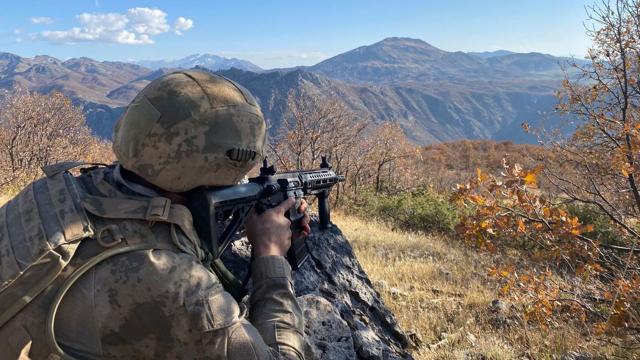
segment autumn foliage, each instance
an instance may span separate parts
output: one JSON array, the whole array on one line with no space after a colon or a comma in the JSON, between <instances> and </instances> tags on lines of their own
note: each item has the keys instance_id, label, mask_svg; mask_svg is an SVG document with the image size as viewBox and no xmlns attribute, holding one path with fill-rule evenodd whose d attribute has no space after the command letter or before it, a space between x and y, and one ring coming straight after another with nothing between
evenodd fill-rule
<instances>
[{"instance_id":1,"label":"autumn foliage","mask_svg":"<svg viewBox=\"0 0 640 360\"><path fill-rule=\"evenodd\" d=\"M282 170L309 168L319 166L321 156L327 156L335 171L346 176L347 181L338 185L333 194L334 205L340 206L346 197L353 196L360 190L371 188L377 193L408 189L415 185L416 181L421 175L408 170L418 159L419 147L409 142L401 127L394 122L375 124L351 111L339 100L330 96L312 96L307 94L291 93L288 99L288 112L275 132L276 136L272 138L269 157L276 160L277 167Z\"/></svg>"}]
</instances>

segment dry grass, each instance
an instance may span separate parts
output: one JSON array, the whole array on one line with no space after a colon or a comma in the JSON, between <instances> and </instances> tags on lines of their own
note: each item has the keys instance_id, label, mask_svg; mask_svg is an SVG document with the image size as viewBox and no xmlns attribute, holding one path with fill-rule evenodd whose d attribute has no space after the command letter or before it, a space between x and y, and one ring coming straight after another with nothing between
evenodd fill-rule
<instances>
[{"instance_id":1,"label":"dry grass","mask_svg":"<svg viewBox=\"0 0 640 360\"><path fill-rule=\"evenodd\" d=\"M570 351L608 358L640 358L625 352L610 344L590 339L587 331L576 326L564 324L558 327L546 329L525 324L515 306L497 313L491 305L492 301L498 298L498 284L486 275L491 264L498 259L491 255L468 249L453 240L440 237L393 231L382 224L336 213L332 219L350 240L359 260L387 305L391 308L405 331L415 331L422 340L422 345L413 351L416 359L559 359Z\"/></svg>"}]
</instances>

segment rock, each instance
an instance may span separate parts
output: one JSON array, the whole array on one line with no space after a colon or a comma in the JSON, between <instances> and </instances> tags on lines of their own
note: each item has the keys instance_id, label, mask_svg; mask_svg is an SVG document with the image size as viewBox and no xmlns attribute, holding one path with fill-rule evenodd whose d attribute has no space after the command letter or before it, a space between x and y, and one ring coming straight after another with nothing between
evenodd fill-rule
<instances>
[{"instance_id":1,"label":"rock","mask_svg":"<svg viewBox=\"0 0 640 360\"><path fill-rule=\"evenodd\" d=\"M389 289L389 292L392 296L393 297L397 299L398 298L406 296L406 293L397 288L393 287Z\"/></svg>"},{"instance_id":2,"label":"rock","mask_svg":"<svg viewBox=\"0 0 640 360\"><path fill-rule=\"evenodd\" d=\"M453 281L453 276L452 272L446 270L440 269L438 271L440 276L444 278L445 280L449 282Z\"/></svg>"},{"instance_id":3,"label":"rock","mask_svg":"<svg viewBox=\"0 0 640 360\"><path fill-rule=\"evenodd\" d=\"M383 353L384 349L377 335L369 328L364 327L363 329L357 330L354 334L354 341L359 345L356 346L358 358L363 359L383 359Z\"/></svg>"},{"instance_id":4,"label":"rock","mask_svg":"<svg viewBox=\"0 0 640 360\"><path fill-rule=\"evenodd\" d=\"M487 360L487 357L483 354L478 352L470 351L465 351L463 357L464 360Z\"/></svg>"},{"instance_id":5,"label":"rock","mask_svg":"<svg viewBox=\"0 0 640 360\"><path fill-rule=\"evenodd\" d=\"M569 351L561 356L559 360L592 360L597 359L592 356L588 354L581 353L574 351Z\"/></svg>"},{"instance_id":6,"label":"rock","mask_svg":"<svg viewBox=\"0 0 640 360\"><path fill-rule=\"evenodd\" d=\"M348 360L356 358L353 340L349 326L340 316L335 307L327 300L323 297L311 294L307 294L297 298L304 312L305 324L305 339L306 343L305 354L305 359L325 359Z\"/></svg>"},{"instance_id":7,"label":"rock","mask_svg":"<svg viewBox=\"0 0 640 360\"><path fill-rule=\"evenodd\" d=\"M504 313L508 312L509 307L507 303L499 299L494 299L491 303L489 308L492 312L497 313Z\"/></svg>"},{"instance_id":8,"label":"rock","mask_svg":"<svg viewBox=\"0 0 640 360\"><path fill-rule=\"evenodd\" d=\"M414 349L415 348L419 348L424 342L422 338L419 333L418 334L415 330L411 330L406 333L410 340L412 341Z\"/></svg>"},{"instance_id":9,"label":"rock","mask_svg":"<svg viewBox=\"0 0 640 360\"><path fill-rule=\"evenodd\" d=\"M304 352L317 360L342 359L343 355L356 359L411 359L408 349L413 345L412 340L399 327L393 315L385 305L366 274L358 262L351 246L339 229L333 225L325 231L320 231L316 219L312 221L312 233L307 242L311 257L301 268L294 272L296 294L305 308L305 315L313 319L306 327L305 332L308 343ZM245 238L235 242L221 258L228 267L240 280L246 276L250 255L249 246ZM324 313L331 321L320 321ZM340 332L340 336L333 336L333 331Z\"/></svg>"},{"instance_id":10,"label":"rock","mask_svg":"<svg viewBox=\"0 0 640 360\"><path fill-rule=\"evenodd\" d=\"M508 328L518 321L517 320L514 315L510 313L511 305L504 301L498 299L494 299L489 306L488 309L491 315L489 319L490 324L497 328Z\"/></svg>"},{"instance_id":11,"label":"rock","mask_svg":"<svg viewBox=\"0 0 640 360\"><path fill-rule=\"evenodd\" d=\"M386 281L382 280L377 280L379 281L375 281L374 284L375 287L380 289L381 290L387 290L389 287Z\"/></svg>"},{"instance_id":12,"label":"rock","mask_svg":"<svg viewBox=\"0 0 640 360\"><path fill-rule=\"evenodd\" d=\"M466 337L470 344L474 346L475 346L477 342L477 340L476 336L469 332L466 332Z\"/></svg>"}]
</instances>

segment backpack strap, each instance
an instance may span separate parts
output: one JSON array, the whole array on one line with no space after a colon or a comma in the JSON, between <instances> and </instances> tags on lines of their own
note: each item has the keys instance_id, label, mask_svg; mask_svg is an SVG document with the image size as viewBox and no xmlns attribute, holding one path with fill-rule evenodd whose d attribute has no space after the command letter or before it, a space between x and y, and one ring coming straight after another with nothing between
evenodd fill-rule
<instances>
[{"instance_id":1,"label":"backpack strap","mask_svg":"<svg viewBox=\"0 0 640 360\"><path fill-rule=\"evenodd\" d=\"M88 271L103 261L118 255L136 251L149 250L174 250L174 245L152 242L131 243L126 243L106 250L91 258L73 272L59 288L50 306L46 321L46 334L47 340L54 355L66 360L73 360L74 358L64 352L59 345L55 336L55 316L63 298L76 281Z\"/></svg>"},{"instance_id":2,"label":"backpack strap","mask_svg":"<svg viewBox=\"0 0 640 360\"><path fill-rule=\"evenodd\" d=\"M82 239L93 236L94 230L85 212L79 203L81 189L73 176L65 172L59 172L49 177L41 179L27 186L21 193L0 209L0 250L9 255L3 258L2 269L5 273L6 281L0 285L0 328L49 286L69 263ZM15 260L11 263L12 255Z\"/></svg>"}]
</instances>

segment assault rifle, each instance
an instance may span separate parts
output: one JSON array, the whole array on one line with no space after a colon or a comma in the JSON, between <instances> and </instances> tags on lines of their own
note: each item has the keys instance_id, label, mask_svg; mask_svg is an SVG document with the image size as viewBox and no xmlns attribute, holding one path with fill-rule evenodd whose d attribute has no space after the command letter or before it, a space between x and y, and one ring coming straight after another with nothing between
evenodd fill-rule
<instances>
[{"instance_id":1,"label":"assault rifle","mask_svg":"<svg viewBox=\"0 0 640 360\"><path fill-rule=\"evenodd\" d=\"M226 268L220 259L221 255L233 240L236 233L241 230L250 211L255 208L258 214L279 204L290 197L294 197L297 203L285 214L292 222L291 228L294 238L286 258L295 271L308 259L309 255L305 237L299 235L304 214L297 211L303 197L312 195L317 197L320 230L326 230L330 223L329 192L333 186L344 180L344 176L335 174L324 156L319 169L284 172L278 173L273 165L269 166L265 158L259 176L250 178L247 183L223 187L195 189L189 195L189 207L194 217L194 225L198 234L214 258L212 267L227 289L237 299L243 296L244 285L239 291L239 282Z\"/></svg>"}]
</instances>

